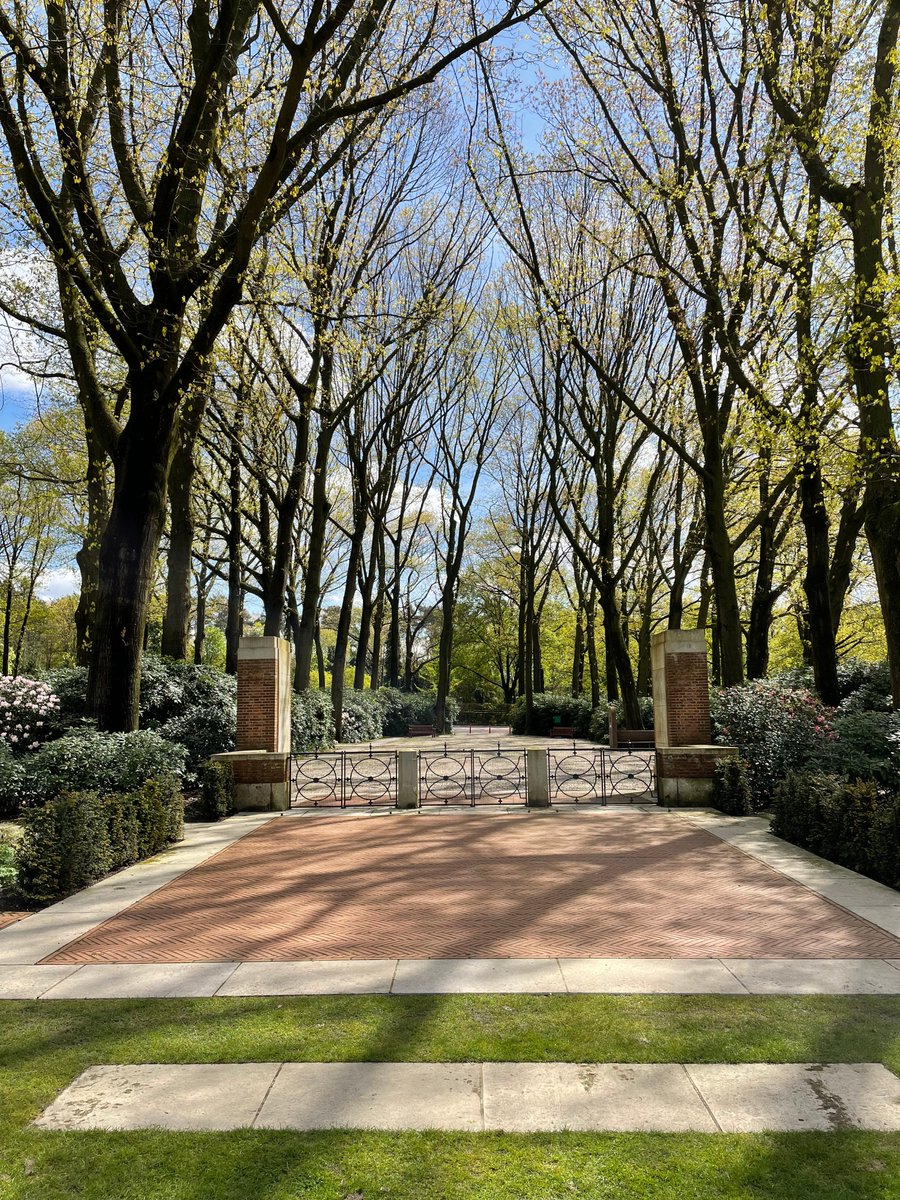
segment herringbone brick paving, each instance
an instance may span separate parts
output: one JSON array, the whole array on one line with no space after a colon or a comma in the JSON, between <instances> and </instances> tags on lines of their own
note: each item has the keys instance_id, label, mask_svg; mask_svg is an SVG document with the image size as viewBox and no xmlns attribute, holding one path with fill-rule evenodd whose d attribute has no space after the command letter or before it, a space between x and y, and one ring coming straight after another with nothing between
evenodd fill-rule
<instances>
[{"instance_id":1,"label":"herringbone brick paving","mask_svg":"<svg viewBox=\"0 0 900 1200\"><path fill-rule=\"evenodd\" d=\"M7 911L9 912L0 912L0 929L17 922L30 914L27 912Z\"/></svg>"},{"instance_id":2,"label":"herringbone brick paving","mask_svg":"<svg viewBox=\"0 0 900 1200\"><path fill-rule=\"evenodd\" d=\"M348 815L272 821L43 961L54 963L111 963L410 958L672 957L683 958L900 958L900 942L708 833L671 818L625 813L598 819L545 819L460 815L361 818Z\"/></svg>"}]
</instances>

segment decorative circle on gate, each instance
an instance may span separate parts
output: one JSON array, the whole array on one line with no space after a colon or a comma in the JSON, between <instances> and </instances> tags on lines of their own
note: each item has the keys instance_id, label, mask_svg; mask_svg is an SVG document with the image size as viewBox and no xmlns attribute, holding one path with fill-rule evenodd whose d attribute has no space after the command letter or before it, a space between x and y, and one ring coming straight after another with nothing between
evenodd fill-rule
<instances>
[{"instance_id":1,"label":"decorative circle on gate","mask_svg":"<svg viewBox=\"0 0 900 1200\"><path fill-rule=\"evenodd\" d=\"M299 757L294 759L294 804L318 806L325 804L340 804L341 791L340 786L339 757L333 756L329 758L311 757Z\"/></svg>"},{"instance_id":2,"label":"decorative circle on gate","mask_svg":"<svg viewBox=\"0 0 900 1200\"><path fill-rule=\"evenodd\" d=\"M617 755L609 754L608 780L610 789L613 793L632 796L652 792L652 755L626 752Z\"/></svg>"},{"instance_id":3,"label":"decorative circle on gate","mask_svg":"<svg viewBox=\"0 0 900 1200\"><path fill-rule=\"evenodd\" d=\"M475 794L477 798L486 797L501 803L506 799L520 795L524 790L524 785L521 755L515 757L500 752L476 760Z\"/></svg>"},{"instance_id":4,"label":"decorative circle on gate","mask_svg":"<svg viewBox=\"0 0 900 1200\"><path fill-rule=\"evenodd\" d=\"M356 756L347 754L347 803L362 802L370 805L378 803L391 803L396 790L393 755L381 756L374 754Z\"/></svg>"},{"instance_id":5,"label":"decorative circle on gate","mask_svg":"<svg viewBox=\"0 0 900 1200\"><path fill-rule=\"evenodd\" d=\"M601 799L601 789L597 767L598 759L593 755L575 751L557 758L553 763L553 781L555 785L556 800L565 799L575 802Z\"/></svg>"},{"instance_id":6,"label":"decorative circle on gate","mask_svg":"<svg viewBox=\"0 0 900 1200\"><path fill-rule=\"evenodd\" d=\"M432 799L447 804L457 801L467 802L469 777L467 767L468 755L453 756L444 754L433 757L423 754L421 761L422 765L422 800Z\"/></svg>"}]
</instances>

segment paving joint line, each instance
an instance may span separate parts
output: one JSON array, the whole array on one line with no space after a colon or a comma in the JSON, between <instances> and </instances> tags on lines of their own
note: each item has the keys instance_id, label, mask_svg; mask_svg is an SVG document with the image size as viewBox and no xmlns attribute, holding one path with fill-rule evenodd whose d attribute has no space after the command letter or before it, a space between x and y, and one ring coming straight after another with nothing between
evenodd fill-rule
<instances>
[{"instance_id":1,"label":"paving joint line","mask_svg":"<svg viewBox=\"0 0 900 1200\"><path fill-rule=\"evenodd\" d=\"M723 1128L693 1077L688 1064L682 1062L680 1065L689 1083L693 1089L704 1108L705 1108L718 1132L723 1133Z\"/></svg>"},{"instance_id":2,"label":"paving joint line","mask_svg":"<svg viewBox=\"0 0 900 1200\"><path fill-rule=\"evenodd\" d=\"M285 1064L282 1060L278 1065L274 1075L268 1086L260 1103L250 1123L250 1128L255 1128L258 1119L273 1088L283 1069Z\"/></svg>"}]
</instances>

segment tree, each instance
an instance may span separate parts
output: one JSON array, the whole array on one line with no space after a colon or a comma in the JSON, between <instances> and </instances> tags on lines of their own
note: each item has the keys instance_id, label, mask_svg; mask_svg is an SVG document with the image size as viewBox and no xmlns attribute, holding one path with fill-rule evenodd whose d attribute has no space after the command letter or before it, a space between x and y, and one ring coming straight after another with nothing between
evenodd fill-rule
<instances>
[{"instance_id":1,"label":"tree","mask_svg":"<svg viewBox=\"0 0 900 1200\"><path fill-rule=\"evenodd\" d=\"M96 417L111 448L116 485L101 545L96 630L89 678L90 703L102 728L132 728L137 724L140 657L173 453L184 423L184 408L241 293L258 243L360 135L367 123L402 96L427 85L468 51L533 15L547 0L524 7L517 0L484 23L471 24L467 8L444 2L398 14L386 0L337 5L304 4L286 21L271 0L233 0L214 11L207 2L163 11L134 0L115 0L87 13L73 0L46 5L32 0L0 5L0 33L5 49L0 78L0 123L28 221L124 361L127 372L127 416L99 402Z\"/></svg>"}]
</instances>

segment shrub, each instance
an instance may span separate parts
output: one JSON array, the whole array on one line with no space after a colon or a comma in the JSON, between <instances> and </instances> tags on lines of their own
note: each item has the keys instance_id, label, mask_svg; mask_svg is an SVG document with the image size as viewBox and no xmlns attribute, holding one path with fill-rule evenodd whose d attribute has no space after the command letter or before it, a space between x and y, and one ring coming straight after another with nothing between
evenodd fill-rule
<instances>
[{"instance_id":1,"label":"shrub","mask_svg":"<svg viewBox=\"0 0 900 1200\"><path fill-rule=\"evenodd\" d=\"M713 738L717 743L737 746L746 764L755 809L764 808L770 803L776 787L790 772L801 770L814 763L825 744L836 737L831 722L832 713L810 691L786 689L769 681L754 681L744 685L713 691L711 698Z\"/></svg>"},{"instance_id":2,"label":"shrub","mask_svg":"<svg viewBox=\"0 0 900 1200\"><path fill-rule=\"evenodd\" d=\"M224 762L208 762L202 765L198 773L201 787L200 799L196 807L197 816L200 820L217 821L233 813L235 790L233 770Z\"/></svg>"},{"instance_id":3,"label":"shrub","mask_svg":"<svg viewBox=\"0 0 900 1200\"><path fill-rule=\"evenodd\" d=\"M73 733L49 743L33 754L21 760L21 772L10 782L17 789L14 795L0 793L0 807L16 809L42 803L63 793L96 790L104 793L113 791L124 792L138 788L146 779L162 774L180 778L184 771L185 748L169 742L153 731L143 730L127 733L104 733L87 730L77 734Z\"/></svg>"},{"instance_id":4,"label":"shrub","mask_svg":"<svg viewBox=\"0 0 900 1200\"><path fill-rule=\"evenodd\" d=\"M141 689L141 727L155 730L167 740L184 746L187 752L186 765L188 781L194 782L199 765L216 753L226 752L234 748L237 715L236 698L236 679L208 666L159 658L148 654L142 664Z\"/></svg>"},{"instance_id":5,"label":"shrub","mask_svg":"<svg viewBox=\"0 0 900 1200\"><path fill-rule=\"evenodd\" d=\"M424 691L406 692L393 688L385 687L377 690L376 694L379 699L383 713L382 737L407 736L409 725L431 725L434 721L437 696L435 691ZM448 697L447 709L451 725L455 724L460 712L460 702L454 697Z\"/></svg>"},{"instance_id":6,"label":"shrub","mask_svg":"<svg viewBox=\"0 0 900 1200\"><path fill-rule=\"evenodd\" d=\"M14 753L22 753L35 750L57 731L60 700L46 683L23 677L0 676L0 741Z\"/></svg>"},{"instance_id":7,"label":"shrub","mask_svg":"<svg viewBox=\"0 0 900 1200\"><path fill-rule=\"evenodd\" d=\"M87 719L87 667L66 667L51 670L43 676L44 681L57 696L60 702L58 716L60 728L64 730L72 726L82 726Z\"/></svg>"},{"instance_id":8,"label":"shrub","mask_svg":"<svg viewBox=\"0 0 900 1200\"><path fill-rule=\"evenodd\" d=\"M591 706L588 698L552 693L538 693L533 696L531 728L526 728L524 699L519 698L512 707L510 721L513 734L529 733L539 736L549 736L555 726L574 727L576 735L580 737L588 736L591 718Z\"/></svg>"},{"instance_id":9,"label":"shrub","mask_svg":"<svg viewBox=\"0 0 900 1200\"><path fill-rule=\"evenodd\" d=\"M15 847L13 841L7 834L0 832L0 891L14 882L16 875Z\"/></svg>"},{"instance_id":10,"label":"shrub","mask_svg":"<svg viewBox=\"0 0 900 1200\"><path fill-rule=\"evenodd\" d=\"M718 762L715 767L711 797L712 806L718 810L729 815L742 816L750 814L753 810L752 795L749 782L746 763L739 758L729 758Z\"/></svg>"},{"instance_id":11,"label":"shrub","mask_svg":"<svg viewBox=\"0 0 900 1200\"><path fill-rule=\"evenodd\" d=\"M381 738L384 721L384 710L378 692L353 690L344 691L342 718L342 741L346 743L365 742Z\"/></svg>"},{"instance_id":12,"label":"shrub","mask_svg":"<svg viewBox=\"0 0 900 1200\"><path fill-rule=\"evenodd\" d=\"M776 789L774 803L773 833L824 857L873 877L893 887L900 886L900 796L881 790L872 782L854 782L827 775L807 772L790 774Z\"/></svg>"},{"instance_id":13,"label":"shrub","mask_svg":"<svg viewBox=\"0 0 900 1200\"><path fill-rule=\"evenodd\" d=\"M889 667L886 661L873 663L850 659L839 661L838 672L838 680L842 711L889 711L891 707L891 683Z\"/></svg>"},{"instance_id":14,"label":"shrub","mask_svg":"<svg viewBox=\"0 0 900 1200\"><path fill-rule=\"evenodd\" d=\"M95 791L66 793L26 813L24 834L16 852L18 888L28 899L41 902L52 901L88 886L111 871L156 853L181 836L183 816L180 789L172 776L149 779L129 794L102 796Z\"/></svg>"},{"instance_id":15,"label":"shrub","mask_svg":"<svg viewBox=\"0 0 900 1200\"><path fill-rule=\"evenodd\" d=\"M16 816L21 806L21 799L25 774L25 765L29 759L14 756L3 741L0 741L0 819Z\"/></svg>"},{"instance_id":16,"label":"shrub","mask_svg":"<svg viewBox=\"0 0 900 1200\"><path fill-rule=\"evenodd\" d=\"M894 791L900 791L900 713L855 709L845 710L841 708L832 721L835 739L826 741L815 750L811 763L820 771L857 780L872 780Z\"/></svg>"},{"instance_id":17,"label":"shrub","mask_svg":"<svg viewBox=\"0 0 900 1200\"><path fill-rule=\"evenodd\" d=\"M334 744L334 728L330 694L323 690L310 689L303 692L292 694L291 709L291 747L293 752L298 753L321 749L326 749Z\"/></svg>"}]
</instances>

